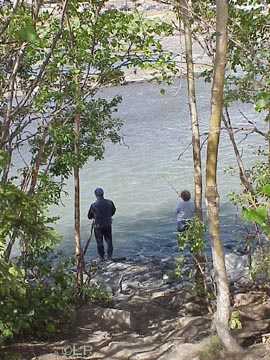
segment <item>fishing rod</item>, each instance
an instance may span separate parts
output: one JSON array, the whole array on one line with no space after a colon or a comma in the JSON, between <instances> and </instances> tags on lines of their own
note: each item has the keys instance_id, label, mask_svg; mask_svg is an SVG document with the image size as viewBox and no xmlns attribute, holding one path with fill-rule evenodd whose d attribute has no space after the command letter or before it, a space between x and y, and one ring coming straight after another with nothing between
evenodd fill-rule
<instances>
[{"instance_id":1,"label":"fishing rod","mask_svg":"<svg viewBox=\"0 0 270 360\"><path fill-rule=\"evenodd\" d=\"M89 282L91 278L91 271L87 271L85 264L84 256L85 256L89 245L91 241L92 236L94 227L94 221L92 221L90 235L82 252L79 257L79 261L77 267L77 276L80 275L82 275L84 272L87 276L87 280L84 282L83 278L82 281L85 284L89 284ZM78 291L78 295L82 296L82 288Z\"/></svg>"},{"instance_id":2,"label":"fishing rod","mask_svg":"<svg viewBox=\"0 0 270 360\"><path fill-rule=\"evenodd\" d=\"M177 190L173 185L165 176L161 175L164 179L169 187L177 194L178 197L180 194Z\"/></svg>"},{"instance_id":3,"label":"fishing rod","mask_svg":"<svg viewBox=\"0 0 270 360\"><path fill-rule=\"evenodd\" d=\"M94 223L96 222L92 221L91 228L90 236L89 237L83 251L83 255L85 256L90 243L92 238L94 226Z\"/></svg>"}]
</instances>

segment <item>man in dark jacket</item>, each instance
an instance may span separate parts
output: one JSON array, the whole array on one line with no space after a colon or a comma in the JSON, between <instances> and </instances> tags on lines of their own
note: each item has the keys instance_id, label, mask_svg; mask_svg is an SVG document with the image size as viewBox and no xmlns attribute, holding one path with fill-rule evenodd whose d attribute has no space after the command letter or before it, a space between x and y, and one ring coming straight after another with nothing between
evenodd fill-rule
<instances>
[{"instance_id":1,"label":"man in dark jacket","mask_svg":"<svg viewBox=\"0 0 270 360\"><path fill-rule=\"evenodd\" d=\"M111 259L113 251L112 238L112 217L115 213L116 209L114 203L110 200L104 198L104 192L102 188L97 188L95 191L95 195L97 199L91 206L88 213L88 219L94 219L94 231L97 244L97 250L99 255L102 260L104 260L104 252L103 237L107 244L107 251L108 259Z\"/></svg>"}]
</instances>

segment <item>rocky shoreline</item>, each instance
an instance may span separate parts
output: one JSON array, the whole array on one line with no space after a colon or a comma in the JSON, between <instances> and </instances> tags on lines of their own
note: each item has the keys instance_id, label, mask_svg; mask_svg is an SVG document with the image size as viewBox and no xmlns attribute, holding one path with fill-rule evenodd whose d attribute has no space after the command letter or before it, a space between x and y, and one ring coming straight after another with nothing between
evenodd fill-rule
<instances>
[{"instance_id":1,"label":"rocky shoreline","mask_svg":"<svg viewBox=\"0 0 270 360\"><path fill-rule=\"evenodd\" d=\"M120 259L116 261L96 264L96 271L90 283L104 287L111 295L112 301L107 307L85 305L78 310L76 320L70 329L69 335L64 335L62 340L39 343L34 342L24 343L18 343L10 347L5 347L3 354L10 354L14 357L6 357L2 359L31 360L105 359L112 360L203 360L208 359L212 360L229 359L218 342L212 324L213 314L209 314L206 302L194 293L191 282L171 279L169 274L173 271L176 260L172 257L162 258L138 256L132 259ZM233 331L239 342L247 350L242 355L231 359L270 360L270 301L269 294L262 290L247 288L243 292L243 284L238 286L234 285L235 293L232 300L233 310L237 312L241 326Z\"/></svg>"}]
</instances>

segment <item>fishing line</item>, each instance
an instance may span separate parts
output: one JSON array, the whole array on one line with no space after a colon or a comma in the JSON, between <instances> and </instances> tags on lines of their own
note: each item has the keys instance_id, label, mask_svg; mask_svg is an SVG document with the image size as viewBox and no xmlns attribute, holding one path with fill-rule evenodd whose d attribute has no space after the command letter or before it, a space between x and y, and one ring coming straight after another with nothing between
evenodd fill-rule
<instances>
[{"instance_id":1,"label":"fishing line","mask_svg":"<svg viewBox=\"0 0 270 360\"><path fill-rule=\"evenodd\" d=\"M180 196L180 194L171 182L163 175L161 175L167 184L177 195L178 196Z\"/></svg>"}]
</instances>

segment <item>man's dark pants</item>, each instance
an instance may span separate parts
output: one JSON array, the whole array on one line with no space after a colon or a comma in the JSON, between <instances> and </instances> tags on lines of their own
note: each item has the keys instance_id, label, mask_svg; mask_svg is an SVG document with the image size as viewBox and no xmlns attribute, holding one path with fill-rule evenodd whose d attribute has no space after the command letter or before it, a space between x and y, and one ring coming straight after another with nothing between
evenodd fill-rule
<instances>
[{"instance_id":1,"label":"man's dark pants","mask_svg":"<svg viewBox=\"0 0 270 360\"><path fill-rule=\"evenodd\" d=\"M112 257L113 250L112 239L112 229L111 225L96 225L94 229L97 246L98 253L101 258L104 258L104 250L103 237L106 242L107 244L107 252L108 258Z\"/></svg>"}]
</instances>

